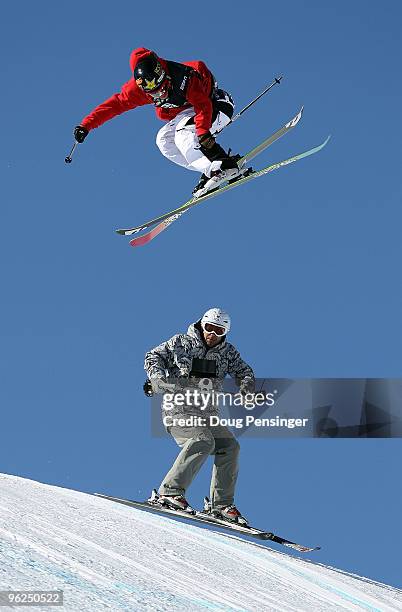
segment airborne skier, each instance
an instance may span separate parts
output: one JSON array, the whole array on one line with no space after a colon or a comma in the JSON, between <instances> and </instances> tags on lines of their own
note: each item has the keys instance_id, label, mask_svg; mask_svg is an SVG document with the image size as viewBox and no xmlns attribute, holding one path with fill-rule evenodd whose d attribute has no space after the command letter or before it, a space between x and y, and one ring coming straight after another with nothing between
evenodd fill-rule
<instances>
[{"instance_id":1,"label":"airborne skier","mask_svg":"<svg viewBox=\"0 0 402 612\"><path fill-rule=\"evenodd\" d=\"M250 366L243 361L235 347L226 340L231 324L229 315L219 308L212 308L206 312L199 321L189 326L187 334L178 334L148 352L145 357L145 368L154 393L171 393L174 389L173 379L210 378L221 384L227 373L235 378L240 386L240 391L246 393L254 390L255 381L253 371ZM209 455L214 454L214 463L210 491L210 511L219 518L244 524L248 524L234 504L234 494L238 471L239 444L227 427L220 425L213 425L184 427L175 425L166 428L181 449L172 467L163 480L158 494L154 494L150 501L162 504L174 509L192 511L185 497L185 492ZM178 406L169 412L170 417L194 414L193 406ZM213 414L213 408L208 414Z\"/></svg>"},{"instance_id":2,"label":"airborne skier","mask_svg":"<svg viewBox=\"0 0 402 612\"><path fill-rule=\"evenodd\" d=\"M238 166L239 155L230 155L216 142L213 133L228 124L234 112L234 103L230 94L219 88L213 75L203 61L192 61L180 63L160 58L152 51L145 48L137 48L131 53L130 66L133 75L131 79L123 85L120 93L116 93L98 106L75 127L74 135L77 142L82 143L90 131L119 114L143 105L154 104L157 116L162 120L169 122L157 134L156 143L162 154L173 162L190 170L201 173L201 177L193 192L194 197L199 197L216 188L222 183L239 177L247 170Z\"/></svg>"}]
</instances>

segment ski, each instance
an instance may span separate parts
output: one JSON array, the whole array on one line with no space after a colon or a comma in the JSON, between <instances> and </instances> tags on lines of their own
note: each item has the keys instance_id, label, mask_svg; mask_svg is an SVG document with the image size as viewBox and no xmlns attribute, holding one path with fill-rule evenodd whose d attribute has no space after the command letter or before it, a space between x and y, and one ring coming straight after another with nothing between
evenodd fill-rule
<instances>
[{"instance_id":1,"label":"ski","mask_svg":"<svg viewBox=\"0 0 402 612\"><path fill-rule=\"evenodd\" d=\"M281 161L268 166L258 171L255 171L231 183L219 188L215 191L187 204L170 216L166 218L150 231L138 237L131 240L129 244L134 247L141 246L148 243L180 217L192 207L201 202L218 195L242 184L271 172L279 168L297 161L318 152L324 148L330 139L329 135L325 141L316 147Z\"/></svg>"},{"instance_id":2,"label":"ski","mask_svg":"<svg viewBox=\"0 0 402 612\"><path fill-rule=\"evenodd\" d=\"M288 540L269 532L263 531L253 527L246 527L210 516L204 512L196 512L192 514L188 512L166 508L146 502L142 502L131 500L95 493L94 495L101 498L116 502L120 504L144 510L153 513L158 513L176 518L183 518L192 521L212 525L231 531L263 540L269 540L274 542L301 552L309 552L319 550L321 547L307 547Z\"/></svg>"},{"instance_id":3,"label":"ski","mask_svg":"<svg viewBox=\"0 0 402 612\"><path fill-rule=\"evenodd\" d=\"M297 125L302 117L304 106L298 112L293 118L277 131L247 153L239 159L239 166L242 167L254 158ZM211 192L199 198L192 198L179 207L171 211L153 219L137 227L125 229L117 229L116 232L121 235L130 236L167 219L175 214L214 196L218 193L216 192ZM221 189L218 190L220 193Z\"/></svg>"}]
</instances>

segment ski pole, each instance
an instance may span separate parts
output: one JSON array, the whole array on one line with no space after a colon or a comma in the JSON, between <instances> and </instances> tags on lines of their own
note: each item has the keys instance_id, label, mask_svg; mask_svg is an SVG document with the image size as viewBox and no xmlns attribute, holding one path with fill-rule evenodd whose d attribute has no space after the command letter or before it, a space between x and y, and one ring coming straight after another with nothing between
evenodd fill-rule
<instances>
[{"instance_id":1,"label":"ski pole","mask_svg":"<svg viewBox=\"0 0 402 612\"><path fill-rule=\"evenodd\" d=\"M72 162L72 156L78 143L76 140L73 145L71 150L68 156L65 157L65 163L69 163L68 164Z\"/></svg>"},{"instance_id":2,"label":"ski pole","mask_svg":"<svg viewBox=\"0 0 402 612\"><path fill-rule=\"evenodd\" d=\"M218 131L214 132L214 137L223 131L223 130L234 122L246 111L253 105L263 96L269 91L276 85L280 83L284 76L279 77L275 77L274 81L249 103L239 112L224 126Z\"/></svg>"}]
</instances>

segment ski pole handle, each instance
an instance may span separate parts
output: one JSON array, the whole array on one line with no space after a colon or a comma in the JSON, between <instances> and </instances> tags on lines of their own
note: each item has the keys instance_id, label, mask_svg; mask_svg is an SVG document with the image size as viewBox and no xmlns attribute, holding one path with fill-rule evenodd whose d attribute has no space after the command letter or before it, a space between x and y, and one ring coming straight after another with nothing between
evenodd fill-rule
<instances>
[{"instance_id":1,"label":"ski pole handle","mask_svg":"<svg viewBox=\"0 0 402 612\"><path fill-rule=\"evenodd\" d=\"M214 132L214 137L223 131L223 130L234 122L246 111L253 105L263 96L271 90L275 85L280 84L282 79L284 75L274 78L273 82L268 86L257 96L238 113L224 126L218 131Z\"/></svg>"},{"instance_id":2,"label":"ski pole handle","mask_svg":"<svg viewBox=\"0 0 402 612\"><path fill-rule=\"evenodd\" d=\"M70 163L72 162L72 156L78 143L77 140L73 145L69 154L65 158L65 163L69 164Z\"/></svg>"}]
</instances>

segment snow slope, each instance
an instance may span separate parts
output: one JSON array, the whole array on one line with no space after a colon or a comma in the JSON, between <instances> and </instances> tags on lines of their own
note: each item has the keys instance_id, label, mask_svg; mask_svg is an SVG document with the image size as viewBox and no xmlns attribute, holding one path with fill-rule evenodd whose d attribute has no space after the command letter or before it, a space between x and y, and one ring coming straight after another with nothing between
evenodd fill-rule
<instances>
[{"instance_id":1,"label":"snow slope","mask_svg":"<svg viewBox=\"0 0 402 612\"><path fill-rule=\"evenodd\" d=\"M221 611L309 611L372 610L391 611L402 610L402 591L388 586L280 552L207 529L133 509L82 493L47 485L13 476L0 475L0 590L64 589L64 608L22 608L26 610L104 611L163 611L186 612L212 610Z\"/></svg>"}]
</instances>

